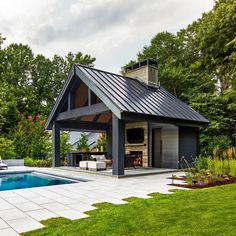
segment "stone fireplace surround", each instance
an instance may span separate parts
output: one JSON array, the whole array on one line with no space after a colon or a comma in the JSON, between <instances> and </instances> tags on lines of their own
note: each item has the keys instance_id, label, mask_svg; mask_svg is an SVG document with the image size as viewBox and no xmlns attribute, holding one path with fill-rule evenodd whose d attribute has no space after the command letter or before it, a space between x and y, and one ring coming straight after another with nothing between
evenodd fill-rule
<instances>
[{"instance_id":1,"label":"stone fireplace surround","mask_svg":"<svg viewBox=\"0 0 236 236\"><path fill-rule=\"evenodd\" d=\"M142 153L142 167L148 167L148 122L135 122L133 123L127 123L125 126L126 129L135 128L143 128L144 130L144 139L143 143L132 143L132 144L127 142L127 138L125 136L125 154L131 154L138 153Z\"/></svg>"}]
</instances>

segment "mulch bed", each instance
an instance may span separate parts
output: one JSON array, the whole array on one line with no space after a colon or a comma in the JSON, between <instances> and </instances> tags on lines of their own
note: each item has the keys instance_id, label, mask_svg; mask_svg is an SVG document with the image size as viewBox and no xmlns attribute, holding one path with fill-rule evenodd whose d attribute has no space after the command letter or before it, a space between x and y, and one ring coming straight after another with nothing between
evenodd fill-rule
<instances>
[{"instance_id":1,"label":"mulch bed","mask_svg":"<svg viewBox=\"0 0 236 236\"><path fill-rule=\"evenodd\" d=\"M172 184L170 184L168 185L174 186L188 188L192 189L207 188L217 186L229 184L236 183L236 177L229 177L229 179L223 179L219 180L206 183L200 182L199 182L195 184L174 184L176 183ZM179 177L181 178L175 178L174 181L175 179L184 180L184 176L183 178ZM172 179L171 177L170 179Z\"/></svg>"}]
</instances>

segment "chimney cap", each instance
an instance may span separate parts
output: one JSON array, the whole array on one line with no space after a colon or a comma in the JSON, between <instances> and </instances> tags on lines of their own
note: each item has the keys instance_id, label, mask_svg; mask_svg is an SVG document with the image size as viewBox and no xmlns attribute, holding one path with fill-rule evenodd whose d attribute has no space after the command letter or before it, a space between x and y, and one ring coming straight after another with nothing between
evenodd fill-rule
<instances>
[{"instance_id":1,"label":"chimney cap","mask_svg":"<svg viewBox=\"0 0 236 236\"><path fill-rule=\"evenodd\" d=\"M136 63L133 64L129 66L125 67L125 71L133 70L139 68L143 66L155 65L157 62L155 59L151 58L146 58L148 59L145 59Z\"/></svg>"}]
</instances>

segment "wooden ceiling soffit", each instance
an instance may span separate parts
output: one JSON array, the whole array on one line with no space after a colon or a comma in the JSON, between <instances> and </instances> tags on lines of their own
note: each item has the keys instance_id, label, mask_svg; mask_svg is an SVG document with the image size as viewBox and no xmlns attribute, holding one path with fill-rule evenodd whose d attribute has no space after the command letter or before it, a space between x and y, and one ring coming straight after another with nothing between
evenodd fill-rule
<instances>
[{"instance_id":1,"label":"wooden ceiling soffit","mask_svg":"<svg viewBox=\"0 0 236 236\"><path fill-rule=\"evenodd\" d=\"M95 120L96 115L88 115L90 116L85 116L81 117L80 121L81 120L82 121L93 122L94 118Z\"/></svg>"},{"instance_id":2,"label":"wooden ceiling soffit","mask_svg":"<svg viewBox=\"0 0 236 236\"><path fill-rule=\"evenodd\" d=\"M109 123L110 119L111 121L112 113L110 112L105 112L107 113L102 113L97 120L98 123Z\"/></svg>"}]
</instances>

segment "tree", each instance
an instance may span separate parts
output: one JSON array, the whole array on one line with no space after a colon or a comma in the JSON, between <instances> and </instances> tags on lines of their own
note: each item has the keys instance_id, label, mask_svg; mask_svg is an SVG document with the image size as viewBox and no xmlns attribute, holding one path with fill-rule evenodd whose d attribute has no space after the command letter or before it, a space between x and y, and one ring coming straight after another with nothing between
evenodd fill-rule
<instances>
[{"instance_id":1,"label":"tree","mask_svg":"<svg viewBox=\"0 0 236 236\"><path fill-rule=\"evenodd\" d=\"M2 137L0 137L0 157L3 159L14 159L16 157L15 148L12 141L6 138Z\"/></svg>"},{"instance_id":2,"label":"tree","mask_svg":"<svg viewBox=\"0 0 236 236\"><path fill-rule=\"evenodd\" d=\"M65 162L65 158L68 152L69 153L71 151L72 147L70 143L69 142L69 133L67 132L63 132L60 136L60 159L61 163L64 163Z\"/></svg>"},{"instance_id":3,"label":"tree","mask_svg":"<svg viewBox=\"0 0 236 236\"><path fill-rule=\"evenodd\" d=\"M81 135L77 145L77 150L80 152L86 152L90 150L88 142L88 138L86 134L85 133L81 133Z\"/></svg>"},{"instance_id":4,"label":"tree","mask_svg":"<svg viewBox=\"0 0 236 236\"><path fill-rule=\"evenodd\" d=\"M0 82L0 133L2 134L6 134L11 126L11 124L15 122L17 123L19 120L19 113L17 107L17 102L14 96L13 98L12 95L13 88L10 86Z\"/></svg>"},{"instance_id":5,"label":"tree","mask_svg":"<svg viewBox=\"0 0 236 236\"><path fill-rule=\"evenodd\" d=\"M33 159L39 159L43 160L47 159L51 159L51 136L49 132L45 131L44 126L45 122L45 118L40 115L34 117L30 116L26 118L22 115L20 121L15 128L11 133L11 137L13 141L14 146L16 147L17 157L17 158L22 159L29 157Z\"/></svg>"},{"instance_id":6,"label":"tree","mask_svg":"<svg viewBox=\"0 0 236 236\"><path fill-rule=\"evenodd\" d=\"M28 45L18 44L11 44L3 48L4 38L0 35L0 103L3 104L0 113L0 118L2 118L0 122L0 128L6 135L9 131L14 129L16 125L19 121L22 114L26 117L31 116L36 116L39 114L48 115L68 75L69 71L74 63L85 64L92 67L94 64L95 58L87 54L83 54L82 52L74 53L70 53L65 57L63 57L56 55L51 59L47 58L42 55L35 56ZM12 104L10 108L16 107L12 111L7 120L2 115L7 110L8 105L4 103L8 103ZM3 98L3 93L5 97Z\"/></svg>"},{"instance_id":7,"label":"tree","mask_svg":"<svg viewBox=\"0 0 236 236\"><path fill-rule=\"evenodd\" d=\"M101 134L97 142L97 149L101 152L106 152L107 150L107 139L106 134Z\"/></svg>"},{"instance_id":8,"label":"tree","mask_svg":"<svg viewBox=\"0 0 236 236\"><path fill-rule=\"evenodd\" d=\"M232 81L236 79L236 69L235 65L236 61L236 25L235 21L236 9L236 4L235 0L218 0L215 5L212 11L204 15L199 21L199 26L196 30L196 42L199 46L199 51L201 54L202 60L206 69L212 71L220 83L220 91L223 92L232 86Z\"/></svg>"}]
</instances>

